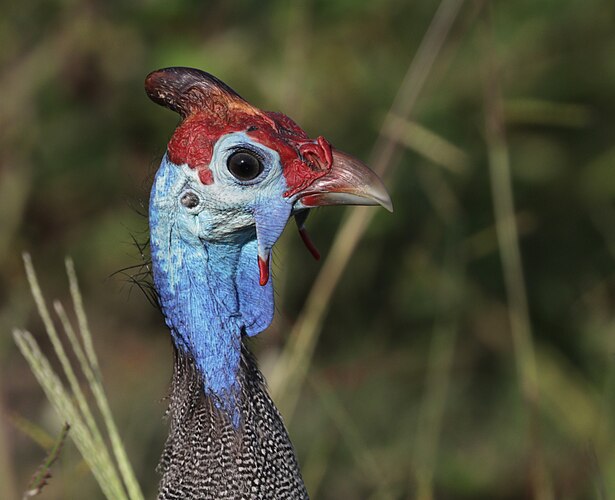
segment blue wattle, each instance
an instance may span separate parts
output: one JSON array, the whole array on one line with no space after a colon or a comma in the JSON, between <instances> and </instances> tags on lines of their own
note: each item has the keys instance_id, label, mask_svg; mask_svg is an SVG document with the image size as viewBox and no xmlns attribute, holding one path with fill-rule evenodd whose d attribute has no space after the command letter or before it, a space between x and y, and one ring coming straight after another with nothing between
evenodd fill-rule
<instances>
[{"instance_id":1,"label":"blue wattle","mask_svg":"<svg viewBox=\"0 0 615 500\"><path fill-rule=\"evenodd\" d=\"M203 386L207 395L212 397L217 407L225 411L236 426L240 424L238 375L240 363L242 335L254 335L265 329L271 322L274 311L272 283L260 287L257 260L257 244L254 230L238 234L236 239L223 242L210 241L185 229L190 223L178 202L186 178L180 168L169 162L165 156L156 177L150 200L150 217L151 249L154 280L166 322L171 331L176 346L192 355L203 376Z\"/></svg>"}]
</instances>

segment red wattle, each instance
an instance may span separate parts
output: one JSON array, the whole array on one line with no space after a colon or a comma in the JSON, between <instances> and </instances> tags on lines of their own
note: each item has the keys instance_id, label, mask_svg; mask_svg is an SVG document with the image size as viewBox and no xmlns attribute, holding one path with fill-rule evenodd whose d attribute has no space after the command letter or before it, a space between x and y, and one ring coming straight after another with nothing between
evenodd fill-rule
<instances>
[{"instance_id":1,"label":"red wattle","mask_svg":"<svg viewBox=\"0 0 615 500\"><path fill-rule=\"evenodd\" d=\"M267 283L269 279L269 265L268 261L264 260L259 256L258 261L260 276L259 282L260 286L265 286Z\"/></svg>"},{"instance_id":2,"label":"red wattle","mask_svg":"<svg viewBox=\"0 0 615 500\"><path fill-rule=\"evenodd\" d=\"M320 259L320 254L318 250L312 241L307 232L305 228L300 228L299 233L302 240L308 250L316 261Z\"/></svg>"}]
</instances>

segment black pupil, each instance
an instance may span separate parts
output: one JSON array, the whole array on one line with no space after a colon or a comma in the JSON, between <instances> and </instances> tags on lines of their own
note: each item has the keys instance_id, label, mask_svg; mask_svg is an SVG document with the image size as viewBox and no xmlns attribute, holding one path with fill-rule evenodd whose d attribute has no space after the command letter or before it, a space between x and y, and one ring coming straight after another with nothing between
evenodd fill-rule
<instances>
[{"instance_id":1,"label":"black pupil","mask_svg":"<svg viewBox=\"0 0 615 500\"><path fill-rule=\"evenodd\" d=\"M262 171L263 169L261 162L254 154L246 151L239 151L229 156L227 164L229 170L234 177L240 180L246 181L255 179Z\"/></svg>"}]
</instances>

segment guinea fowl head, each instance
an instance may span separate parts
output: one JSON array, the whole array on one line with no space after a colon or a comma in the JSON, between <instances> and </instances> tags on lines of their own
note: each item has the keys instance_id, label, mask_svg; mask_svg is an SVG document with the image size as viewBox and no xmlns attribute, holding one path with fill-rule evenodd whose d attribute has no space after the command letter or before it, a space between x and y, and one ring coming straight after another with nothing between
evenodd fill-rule
<instances>
[{"instance_id":1,"label":"guinea fowl head","mask_svg":"<svg viewBox=\"0 0 615 500\"><path fill-rule=\"evenodd\" d=\"M237 345L243 335L254 335L269 326L273 313L273 294L269 274L271 249L291 217L295 215L301 231L309 208L318 206L342 204L381 205L391 210L391 201L380 179L361 162L335 149L325 138L310 139L300 127L284 114L262 111L249 104L225 84L208 73L196 69L175 67L155 71L145 79L146 92L153 101L179 113L182 119L171 138L153 187L150 202L150 219L154 278L165 316L177 346L193 355L200 369L204 372L205 388L222 401L221 406L231 408L234 404L223 403L232 392L238 361Z\"/></svg>"}]
</instances>

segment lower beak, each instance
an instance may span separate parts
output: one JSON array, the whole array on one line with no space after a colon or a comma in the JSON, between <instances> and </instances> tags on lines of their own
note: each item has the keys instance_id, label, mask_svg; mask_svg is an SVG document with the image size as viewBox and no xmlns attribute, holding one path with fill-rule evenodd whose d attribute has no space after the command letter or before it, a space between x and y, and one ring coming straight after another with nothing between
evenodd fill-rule
<instances>
[{"instance_id":1,"label":"lower beak","mask_svg":"<svg viewBox=\"0 0 615 500\"><path fill-rule=\"evenodd\" d=\"M390 197L381 179L368 167L360 161L349 155L333 148L332 152L333 160L331 168L325 175L319 178L304 190L298 193L298 199L295 203L295 210L331 205L380 205L392 213L393 209Z\"/></svg>"}]
</instances>

